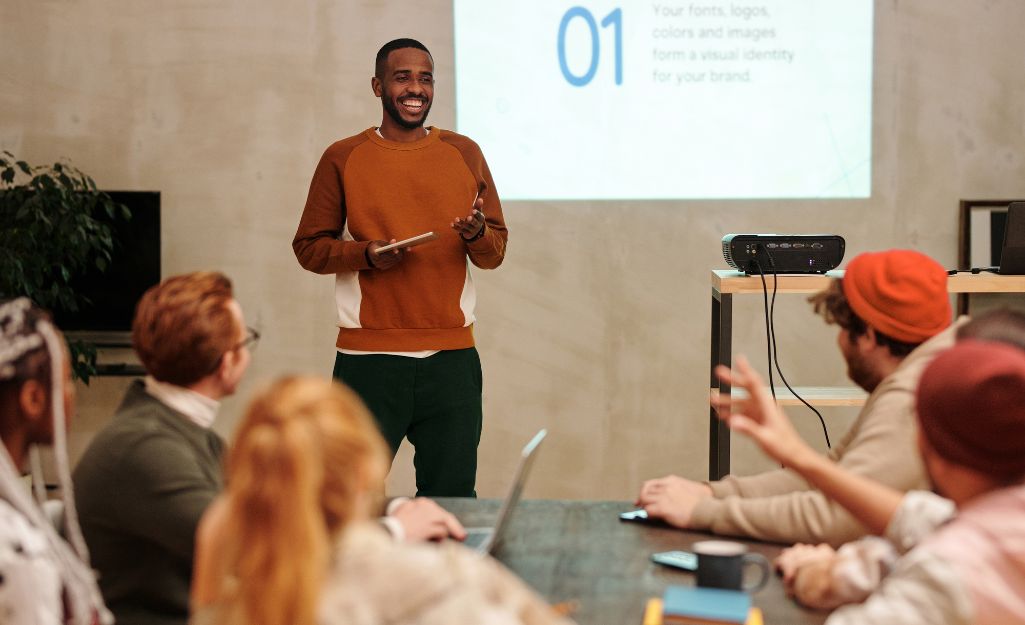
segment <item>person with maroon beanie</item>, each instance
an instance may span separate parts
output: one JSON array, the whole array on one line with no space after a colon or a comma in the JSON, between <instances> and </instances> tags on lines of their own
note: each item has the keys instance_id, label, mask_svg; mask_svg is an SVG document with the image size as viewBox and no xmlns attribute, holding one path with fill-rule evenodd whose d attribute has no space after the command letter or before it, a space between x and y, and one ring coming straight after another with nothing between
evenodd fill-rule
<instances>
[{"instance_id":1,"label":"person with maroon beanie","mask_svg":"<svg viewBox=\"0 0 1025 625\"><path fill-rule=\"evenodd\" d=\"M937 353L953 344L952 311L947 290L947 275L943 267L929 257L910 249L861 254L850 260L843 278L833 280L827 288L809 299L828 324L839 325L837 345L847 365L848 377L870 395L848 432L831 449L829 457L847 470L902 491L926 486L925 472L916 452L912 397L922 371ZM729 476L716 482L700 483L673 476L647 481L643 486L636 502L652 517L662 519L675 526L779 542L823 542L836 546L863 536L867 531L864 525L789 468L744 477Z\"/></svg>"},{"instance_id":2,"label":"person with maroon beanie","mask_svg":"<svg viewBox=\"0 0 1025 625\"><path fill-rule=\"evenodd\" d=\"M903 493L845 470L804 443L747 363L741 359L736 370L720 369L723 380L750 391L749 401L715 401L733 430L749 435L772 457L787 464L864 523L874 533L885 537L893 558L847 558L842 552L857 545L846 546L837 554L825 557L784 552L779 561L788 587L800 600L822 608L861 600L835 611L826 624L883 623L901 625L1011 625L1025 622L1025 400L1025 350L1008 344L967 339L937 356L924 372L916 394L920 453L936 492L914 491ZM862 597L852 592L851 579L869 580Z\"/></svg>"}]
</instances>

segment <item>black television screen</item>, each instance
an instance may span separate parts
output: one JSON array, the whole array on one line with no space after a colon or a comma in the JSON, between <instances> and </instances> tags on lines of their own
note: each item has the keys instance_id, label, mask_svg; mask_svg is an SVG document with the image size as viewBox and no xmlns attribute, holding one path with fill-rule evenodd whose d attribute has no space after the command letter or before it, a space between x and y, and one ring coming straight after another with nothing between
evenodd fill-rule
<instances>
[{"instance_id":1,"label":"black television screen","mask_svg":"<svg viewBox=\"0 0 1025 625\"><path fill-rule=\"evenodd\" d=\"M115 244L110 265L104 273L95 268L73 280L74 289L90 301L81 304L77 312L60 312L55 315L55 321L62 330L74 332L124 333L130 331L136 305L143 293L161 280L160 193L149 191L107 191L112 199L128 208L132 216L130 220L119 218L111 220L104 214L96 216L113 226Z\"/></svg>"}]
</instances>

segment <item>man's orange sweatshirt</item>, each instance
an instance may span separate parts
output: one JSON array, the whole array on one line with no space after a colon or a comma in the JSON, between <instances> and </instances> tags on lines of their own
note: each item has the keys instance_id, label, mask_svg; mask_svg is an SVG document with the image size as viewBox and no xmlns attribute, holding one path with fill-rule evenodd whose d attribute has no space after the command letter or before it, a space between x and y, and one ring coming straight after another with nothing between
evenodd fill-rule
<instances>
[{"instance_id":1,"label":"man's orange sweatshirt","mask_svg":"<svg viewBox=\"0 0 1025 625\"><path fill-rule=\"evenodd\" d=\"M324 153L314 173L307 201L292 246L301 267L319 274L336 274L336 297L340 328L336 345L339 349L394 352L459 349L474 346L472 328L476 298L467 260L482 269L493 269L503 262L508 235L500 203L488 166L477 144L463 135L431 127L426 137L408 144L384 140L373 128L333 144ZM366 251L370 241L408 238L431 230L440 238L412 249L398 265L386 270L374 270L368 265ZM455 218L469 215L476 197L482 198L486 223L483 237L468 243L449 225Z\"/></svg>"}]
</instances>

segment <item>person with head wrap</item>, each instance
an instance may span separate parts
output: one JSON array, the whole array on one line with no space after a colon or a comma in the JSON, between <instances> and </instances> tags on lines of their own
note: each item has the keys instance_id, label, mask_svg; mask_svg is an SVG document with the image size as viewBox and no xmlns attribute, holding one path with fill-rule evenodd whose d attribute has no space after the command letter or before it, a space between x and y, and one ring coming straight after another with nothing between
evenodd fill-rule
<instances>
[{"instance_id":1,"label":"person with head wrap","mask_svg":"<svg viewBox=\"0 0 1025 625\"><path fill-rule=\"evenodd\" d=\"M0 620L7 625L91 625L112 623L113 619L104 606L93 574L87 563L88 555L76 518L66 451L66 420L74 411L74 390L70 378L70 368L60 336L45 314L24 297L0 304L0 477ZM70 545L62 539L43 508L45 494L39 469L37 446L54 444L57 471L65 506L59 521ZM30 458L37 502L33 500L21 475Z\"/></svg>"},{"instance_id":2,"label":"person with head wrap","mask_svg":"<svg viewBox=\"0 0 1025 625\"><path fill-rule=\"evenodd\" d=\"M732 429L751 436L773 459L785 460L798 473L852 513L874 533L884 536L895 554L893 561L881 567L880 580L861 603L844 606L830 616L826 625L885 622L897 625L1012 625L1025 622L1025 401L1025 351L1010 344L966 339L939 355L925 370L916 393L920 454L936 492L913 491L905 494L846 471L806 446L744 359L734 371L720 370L721 378L752 393L745 401L713 400ZM853 598L848 596L837 602L835 595L844 593L843 557L789 557L785 552L780 561L787 587L825 608Z\"/></svg>"}]
</instances>

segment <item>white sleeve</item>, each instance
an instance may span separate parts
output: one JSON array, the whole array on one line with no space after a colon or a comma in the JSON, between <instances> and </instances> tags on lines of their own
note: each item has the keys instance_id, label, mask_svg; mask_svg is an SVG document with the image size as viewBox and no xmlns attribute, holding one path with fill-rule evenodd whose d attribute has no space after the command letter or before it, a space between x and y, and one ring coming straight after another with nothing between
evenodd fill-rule
<instances>
[{"instance_id":1,"label":"white sleeve","mask_svg":"<svg viewBox=\"0 0 1025 625\"><path fill-rule=\"evenodd\" d=\"M892 542L900 553L905 553L911 550L924 538L955 516L956 509L952 501L927 491L909 491L905 495L885 531L885 537Z\"/></svg>"},{"instance_id":2,"label":"white sleeve","mask_svg":"<svg viewBox=\"0 0 1025 625\"><path fill-rule=\"evenodd\" d=\"M832 596L834 603L830 607L863 601L875 591L894 568L897 560L897 554L892 544L887 540L874 536L868 536L857 541L843 545L837 552L832 571Z\"/></svg>"},{"instance_id":3,"label":"white sleeve","mask_svg":"<svg viewBox=\"0 0 1025 625\"><path fill-rule=\"evenodd\" d=\"M0 620L6 625L63 625L62 583L59 570L50 553L50 547L44 534L29 524L26 519L4 501L0 501Z\"/></svg>"},{"instance_id":4,"label":"white sleeve","mask_svg":"<svg viewBox=\"0 0 1025 625\"><path fill-rule=\"evenodd\" d=\"M971 625L973 610L968 591L951 565L937 555L926 549L911 551L899 561L895 569L875 592L863 603L840 608L827 618L826 625L861 625L867 623L885 623L889 625Z\"/></svg>"}]
</instances>

